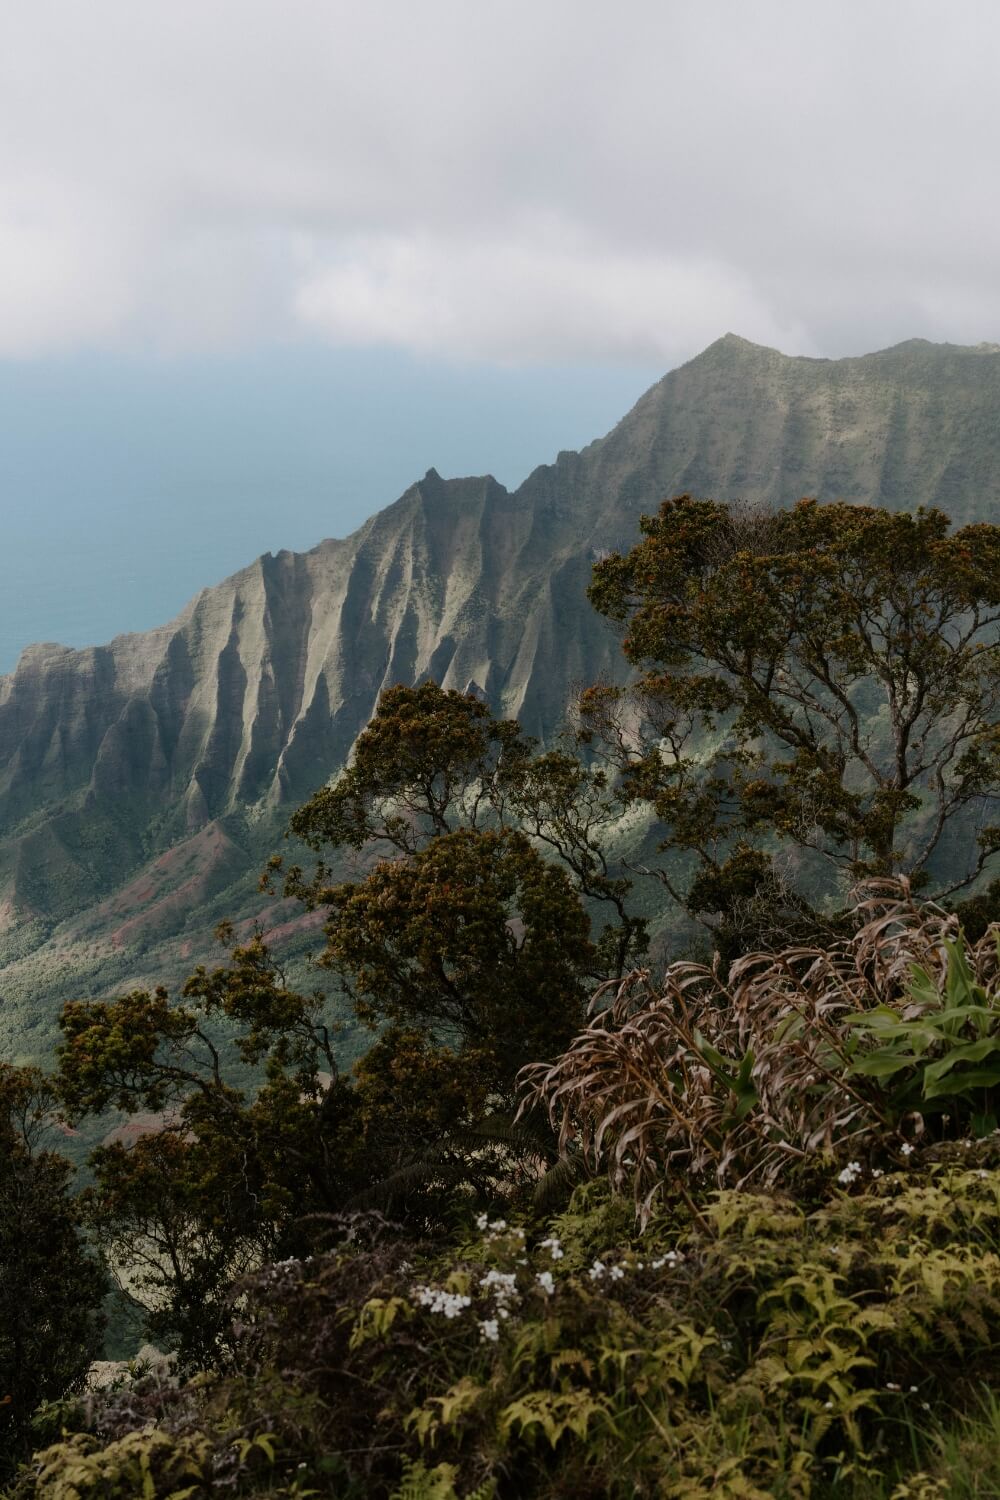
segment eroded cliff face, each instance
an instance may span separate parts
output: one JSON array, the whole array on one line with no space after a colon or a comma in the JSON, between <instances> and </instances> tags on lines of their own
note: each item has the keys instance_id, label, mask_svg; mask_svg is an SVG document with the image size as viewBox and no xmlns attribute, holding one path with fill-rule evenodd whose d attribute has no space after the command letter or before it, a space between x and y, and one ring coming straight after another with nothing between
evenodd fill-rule
<instances>
[{"instance_id":1,"label":"eroded cliff face","mask_svg":"<svg viewBox=\"0 0 1000 1500\"><path fill-rule=\"evenodd\" d=\"M157 821L157 841L177 837L238 809L266 809L307 794L343 763L385 686L430 675L450 686L478 689L506 714L527 716L542 733L551 728L562 706L553 671L582 673L609 654L608 641L585 605L587 562L571 515L556 518L550 505L507 492L491 479L444 482L433 472L348 540L325 542L309 553L268 555L197 598L172 625L81 652L46 644L27 649L13 674L0 680L0 826L12 830L25 820L24 839L76 813L81 823L103 813Z\"/></svg>"},{"instance_id":2,"label":"eroded cliff face","mask_svg":"<svg viewBox=\"0 0 1000 1500\"><path fill-rule=\"evenodd\" d=\"M654 386L608 437L535 472L514 494L488 478L443 480L433 471L348 539L324 542L307 554L267 555L197 598L169 625L81 652L50 644L30 647L0 687L0 999L0 1030L24 1038L66 993L96 993L130 979L174 973L204 954L210 917L254 907L252 875L292 807L343 764L385 686L430 676L458 690L474 689L541 737L553 733L576 686L621 670L618 642L588 606L584 593L595 554L634 541L640 512L681 491L786 503L804 494L896 505L941 504L962 520L1000 515L1000 351L911 343L877 355L838 361L792 359L728 336ZM296 929L294 916L275 909L276 927Z\"/></svg>"}]
</instances>

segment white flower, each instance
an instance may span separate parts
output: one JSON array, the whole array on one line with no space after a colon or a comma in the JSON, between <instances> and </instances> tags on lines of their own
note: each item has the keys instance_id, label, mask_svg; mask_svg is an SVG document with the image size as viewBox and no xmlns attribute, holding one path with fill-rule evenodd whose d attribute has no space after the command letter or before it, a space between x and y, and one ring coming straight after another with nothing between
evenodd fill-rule
<instances>
[{"instance_id":1,"label":"white flower","mask_svg":"<svg viewBox=\"0 0 1000 1500\"><path fill-rule=\"evenodd\" d=\"M552 1261L558 1261L564 1257L564 1252L561 1246L560 1240L556 1237L551 1237L541 1241L540 1248L549 1250Z\"/></svg>"},{"instance_id":2,"label":"white flower","mask_svg":"<svg viewBox=\"0 0 1000 1500\"><path fill-rule=\"evenodd\" d=\"M590 1268L588 1274L591 1280L595 1281L601 1278L605 1274L606 1268L603 1262L598 1259L596 1259Z\"/></svg>"},{"instance_id":3,"label":"white flower","mask_svg":"<svg viewBox=\"0 0 1000 1500\"><path fill-rule=\"evenodd\" d=\"M901 1388L896 1382L887 1382L886 1389L892 1392L899 1392Z\"/></svg>"},{"instance_id":4,"label":"white flower","mask_svg":"<svg viewBox=\"0 0 1000 1500\"><path fill-rule=\"evenodd\" d=\"M502 1289L508 1294L516 1288L516 1277L514 1273L507 1273L491 1268L481 1279L480 1284L486 1288Z\"/></svg>"},{"instance_id":5,"label":"white flower","mask_svg":"<svg viewBox=\"0 0 1000 1500\"><path fill-rule=\"evenodd\" d=\"M508 1228L506 1219L501 1218L488 1223L488 1227L491 1233L498 1234L504 1232Z\"/></svg>"},{"instance_id":6,"label":"white flower","mask_svg":"<svg viewBox=\"0 0 1000 1500\"><path fill-rule=\"evenodd\" d=\"M484 1212L477 1215L475 1222L477 1228L481 1231L485 1231L488 1224L488 1215Z\"/></svg>"},{"instance_id":7,"label":"white flower","mask_svg":"<svg viewBox=\"0 0 1000 1500\"><path fill-rule=\"evenodd\" d=\"M852 1161L838 1174L837 1181L846 1187L854 1182L862 1175L863 1169L859 1161Z\"/></svg>"},{"instance_id":8,"label":"white flower","mask_svg":"<svg viewBox=\"0 0 1000 1500\"><path fill-rule=\"evenodd\" d=\"M625 1275L623 1268L619 1266L615 1266L611 1268L609 1273L611 1280L616 1281L623 1279Z\"/></svg>"},{"instance_id":9,"label":"white flower","mask_svg":"<svg viewBox=\"0 0 1000 1500\"><path fill-rule=\"evenodd\" d=\"M913 1145L908 1142L903 1142L900 1148L901 1153L904 1157L908 1157L915 1151Z\"/></svg>"},{"instance_id":10,"label":"white flower","mask_svg":"<svg viewBox=\"0 0 1000 1500\"><path fill-rule=\"evenodd\" d=\"M554 1280L551 1271L545 1271L537 1274L536 1281L546 1295L551 1296L554 1292Z\"/></svg>"},{"instance_id":11,"label":"white flower","mask_svg":"<svg viewBox=\"0 0 1000 1500\"><path fill-rule=\"evenodd\" d=\"M878 1168L874 1168L872 1171L872 1176L873 1180L879 1180L884 1174L884 1169Z\"/></svg>"},{"instance_id":12,"label":"white flower","mask_svg":"<svg viewBox=\"0 0 1000 1500\"><path fill-rule=\"evenodd\" d=\"M485 1342L497 1342L499 1339L499 1322L495 1319L486 1319L479 1322L480 1336L481 1340Z\"/></svg>"},{"instance_id":13,"label":"white flower","mask_svg":"<svg viewBox=\"0 0 1000 1500\"><path fill-rule=\"evenodd\" d=\"M453 1319L471 1305L471 1299L468 1295L449 1292L443 1289L426 1286L418 1286L413 1289L413 1294L418 1304L428 1309L431 1313L443 1315L446 1319Z\"/></svg>"},{"instance_id":14,"label":"white flower","mask_svg":"<svg viewBox=\"0 0 1000 1500\"><path fill-rule=\"evenodd\" d=\"M665 1266L674 1267L682 1262L684 1258L681 1252L674 1250L667 1252L662 1256L650 1262L650 1268L654 1270L662 1269Z\"/></svg>"},{"instance_id":15,"label":"white flower","mask_svg":"<svg viewBox=\"0 0 1000 1500\"><path fill-rule=\"evenodd\" d=\"M510 1306L518 1300L518 1293L515 1273L504 1273L492 1268L480 1280L480 1286L494 1297L498 1318L507 1319L510 1315Z\"/></svg>"}]
</instances>

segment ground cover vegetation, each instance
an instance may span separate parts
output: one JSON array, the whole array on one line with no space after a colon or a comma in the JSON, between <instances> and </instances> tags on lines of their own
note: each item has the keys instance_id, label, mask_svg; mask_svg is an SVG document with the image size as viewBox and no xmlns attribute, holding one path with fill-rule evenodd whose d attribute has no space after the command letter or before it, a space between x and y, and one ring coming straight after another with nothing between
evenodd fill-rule
<instances>
[{"instance_id":1,"label":"ground cover vegetation","mask_svg":"<svg viewBox=\"0 0 1000 1500\"><path fill-rule=\"evenodd\" d=\"M314 992L291 986L261 934L224 933L229 961L196 971L176 997L161 989L66 1005L54 1078L6 1073L11 1163L40 1175L32 1206L60 1227L65 1259L50 1272L13 1245L11 1277L72 1288L73 1316L46 1323L37 1301L15 1293L34 1342L17 1345L0 1374L18 1414L1 1439L17 1500L128 1496L184 1500L221 1492L440 1500L534 1496L988 1495L1000 1488L1000 1414L990 1386L1000 1332L1000 935L992 887L955 903L999 845L991 813L1000 751L1000 529L831 504L766 515L682 497L643 522L643 541L596 567L593 603L624 623L636 684L588 690L566 745L543 749L477 699L426 684L387 691L347 770L296 813L291 830L317 857L311 870L273 860L264 880L323 919ZM109 1391L77 1394L95 1343L104 1264L144 1310L147 1333L176 1354L172 1374L135 1372ZM92 1153L90 1186L71 1203L63 1165L29 1143L58 1107L77 1122L113 1107L157 1116L160 1128ZM650 963L643 879L705 928L710 958ZM638 813L650 823L659 858L640 864L616 853L621 824ZM337 1018L347 1006L372 1045L350 1071L339 1068Z\"/></svg>"}]
</instances>

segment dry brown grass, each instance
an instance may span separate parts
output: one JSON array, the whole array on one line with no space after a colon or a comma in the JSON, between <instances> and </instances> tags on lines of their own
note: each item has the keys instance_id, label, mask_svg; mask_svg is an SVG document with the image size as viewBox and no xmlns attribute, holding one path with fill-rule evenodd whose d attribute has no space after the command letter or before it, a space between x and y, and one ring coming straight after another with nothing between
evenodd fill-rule
<instances>
[{"instance_id":1,"label":"dry brown grass","mask_svg":"<svg viewBox=\"0 0 1000 1500\"><path fill-rule=\"evenodd\" d=\"M657 985L648 970L636 970L615 986L604 986L592 1000L593 1021L556 1062L524 1070L525 1106L542 1105L558 1129L562 1150L580 1149L593 1170L606 1171L618 1191L633 1191L643 1218L666 1185L686 1197L697 1184L772 1186L797 1164L835 1163L880 1151L891 1155L925 1130L922 1115L893 1116L880 1080L854 1072L861 1046L854 1024L859 1016L887 1006L906 1020L917 1018L935 1002L913 995L914 969L923 969L939 997L944 991L948 961L945 940L959 937L957 918L931 903L919 903L904 880L870 882L856 893L856 932L828 949L796 945L780 952L751 954L735 962L725 982L716 969L688 962L674 963ZM974 976L994 1005L998 963L997 932L993 927L965 953Z\"/></svg>"}]
</instances>

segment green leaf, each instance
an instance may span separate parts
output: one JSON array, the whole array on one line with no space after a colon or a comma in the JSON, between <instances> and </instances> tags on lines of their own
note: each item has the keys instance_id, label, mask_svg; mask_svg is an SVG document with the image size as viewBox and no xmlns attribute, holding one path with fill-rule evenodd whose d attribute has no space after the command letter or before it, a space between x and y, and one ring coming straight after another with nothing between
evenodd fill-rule
<instances>
[{"instance_id":1,"label":"green leaf","mask_svg":"<svg viewBox=\"0 0 1000 1500\"><path fill-rule=\"evenodd\" d=\"M854 1063L850 1070L850 1074L880 1078L889 1076L920 1063L921 1059L915 1055L882 1049L866 1054Z\"/></svg>"},{"instance_id":2,"label":"green leaf","mask_svg":"<svg viewBox=\"0 0 1000 1500\"><path fill-rule=\"evenodd\" d=\"M937 983L920 964L914 964L911 969L910 995L915 1000L932 1005L938 1003L940 997Z\"/></svg>"},{"instance_id":3,"label":"green leaf","mask_svg":"<svg viewBox=\"0 0 1000 1500\"><path fill-rule=\"evenodd\" d=\"M933 1083L924 1089L924 1098L931 1099L947 1095L961 1096L980 1089L988 1089L1000 1085L1000 1065L993 1068L977 1069L951 1076Z\"/></svg>"},{"instance_id":4,"label":"green leaf","mask_svg":"<svg viewBox=\"0 0 1000 1500\"><path fill-rule=\"evenodd\" d=\"M978 1041L953 1046L943 1058L926 1066L924 1073L924 1086L935 1083L961 1064L981 1061L991 1054L1000 1052L1000 1036L988 1037Z\"/></svg>"},{"instance_id":5,"label":"green leaf","mask_svg":"<svg viewBox=\"0 0 1000 1500\"><path fill-rule=\"evenodd\" d=\"M933 1018L933 1024L938 1025L956 1020L965 1020L975 1018L979 1018L996 1023L1000 1021L1000 1014L995 1008L977 1003L953 1005L944 1009ZM926 1017L922 1019L926 1022L932 1018Z\"/></svg>"},{"instance_id":6,"label":"green leaf","mask_svg":"<svg viewBox=\"0 0 1000 1500\"><path fill-rule=\"evenodd\" d=\"M910 1024L904 1021L899 1012L883 1005L868 1011L860 1012L844 1017L844 1025L878 1033L893 1034Z\"/></svg>"}]
</instances>

